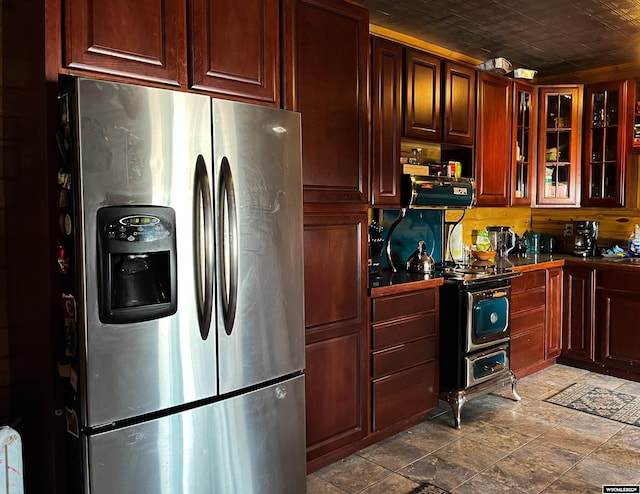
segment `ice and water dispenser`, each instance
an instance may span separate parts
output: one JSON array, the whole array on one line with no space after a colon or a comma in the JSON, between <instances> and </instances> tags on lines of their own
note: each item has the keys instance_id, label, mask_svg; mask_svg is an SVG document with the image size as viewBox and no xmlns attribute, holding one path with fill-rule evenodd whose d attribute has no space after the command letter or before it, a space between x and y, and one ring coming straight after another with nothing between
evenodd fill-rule
<instances>
[{"instance_id":1,"label":"ice and water dispenser","mask_svg":"<svg viewBox=\"0 0 640 494\"><path fill-rule=\"evenodd\" d=\"M113 206L99 209L97 213L100 304L99 317L103 323L129 323L150 320L174 314L177 308L176 244L175 231L175 214L172 208L155 206Z\"/></svg>"}]
</instances>

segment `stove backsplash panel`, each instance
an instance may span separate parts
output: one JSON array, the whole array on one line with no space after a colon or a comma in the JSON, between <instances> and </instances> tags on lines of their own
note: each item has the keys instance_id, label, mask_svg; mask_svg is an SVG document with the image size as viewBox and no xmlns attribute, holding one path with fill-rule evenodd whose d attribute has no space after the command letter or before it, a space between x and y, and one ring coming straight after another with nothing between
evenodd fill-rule
<instances>
[{"instance_id":1,"label":"stove backsplash panel","mask_svg":"<svg viewBox=\"0 0 640 494\"><path fill-rule=\"evenodd\" d=\"M392 233L391 240L391 249L392 261L397 269L404 269L408 259L416 249L419 240L424 240L426 245L426 252L431 255L435 262L442 262L443 242L443 232L444 210L424 210L408 209L405 216ZM381 211L381 223L384 228L383 234L385 238L385 242L391 226L400 215L400 210L389 209ZM382 267L388 267L386 255L382 255Z\"/></svg>"}]
</instances>

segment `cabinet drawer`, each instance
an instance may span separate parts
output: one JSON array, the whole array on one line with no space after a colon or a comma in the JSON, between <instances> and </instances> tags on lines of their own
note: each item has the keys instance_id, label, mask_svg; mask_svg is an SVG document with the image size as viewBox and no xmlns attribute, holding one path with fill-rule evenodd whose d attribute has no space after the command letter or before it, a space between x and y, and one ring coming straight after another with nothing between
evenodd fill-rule
<instances>
[{"instance_id":1,"label":"cabinet drawer","mask_svg":"<svg viewBox=\"0 0 640 494\"><path fill-rule=\"evenodd\" d=\"M372 349L376 350L383 348L400 344L412 340L435 334L436 328L436 311L400 319L384 323L380 323L372 325Z\"/></svg>"},{"instance_id":2,"label":"cabinet drawer","mask_svg":"<svg viewBox=\"0 0 640 494\"><path fill-rule=\"evenodd\" d=\"M423 364L372 382L373 430L377 431L402 420L420 413L426 412L436 407L438 402L438 378L436 361Z\"/></svg>"},{"instance_id":3,"label":"cabinet drawer","mask_svg":"<svg viewBox=\"0 0 640 494\"><path fill-rule=\"evenodd\" d=\"M516 371L543 361L544 359L544 329L541 327L531 331L518 335L512 336L511 341L510 355L511 361L511 370Z\"/></svg>"},{"instance_id":4,"label":"cabinet drawer","mask_svg":"<svg viewBox=\"0 0 640 494\"><path fill-rule=\"evenodd\" d=\"M597 287L602 287L617 290L633 291L634 292L640 291L640 271L626 271L614 269L598 269L596 273L597 279Z\"/></svg>"},{"instance_id":5,"label":"cabinet drawer","mask_svg":"<svg viewBox=\"0 0 640 494\"><path fill-rule=\"evenodd\" d=\"M372 377L376 378L411 367L420 363L429 361L434 359L436 355L436 341L435 337L431 337L396 346L388 349L379 351L372 354Z\"/></svg>"},{"instance_id":6,"label":"cabinet drawer","mask_svg":"<svg viewBox=\"0 0 640 494\"><path fill-rule=\"evenodd\" d=\"M511 333L514 335L538 326L544 327L545 321L545 306L540 306L533 310L520 312L512 314L511 319Z\"/></svg>"},{"instance_id":7,"label":"cabinet drawer","mask_svg":"<svg viewBox=\"0 0 640 494\"><path fill-rule=\"evenodd\" d=\"M544 306L546 302L545 296L546 292L544 287L541 288L517 293L512 292L511 303L511 311L512 313L533 308L539 306Z\"/></svg>"},{"instance_id":8,"label":"cabinet drawer","mask_svg":"<svg viewBox=\"0 0 640 494\"><path fill-rule=\"evenodd\" d=\"M435 309L436 299L436 288L431 288L409 293L382 297L373 299L372 304L372 321L376 322L410 314L428 311Z\"/></svg>"},{"instance_id":9,"label":"cabinet drawer","mask_svg":"<svg viewBox=\"0 0 640 494\"><path fill-rule=\"evenodd\" d=\"M522 291L540 287L544 288L546 283L545 269L532 271L524 273L520 276L511 279L512 294L519 291Z\"/></svg>"}]
</instances>

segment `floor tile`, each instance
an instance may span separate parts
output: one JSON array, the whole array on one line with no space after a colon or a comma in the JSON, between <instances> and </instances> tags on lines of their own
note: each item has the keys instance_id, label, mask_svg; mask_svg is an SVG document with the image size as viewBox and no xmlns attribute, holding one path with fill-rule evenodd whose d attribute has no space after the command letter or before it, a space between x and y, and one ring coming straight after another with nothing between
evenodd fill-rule
<instances>
[{"instance_id":1,"label":"floor tile","mask_svg":"<svg viewBox=\"0 0 640 494\"><path fill-rule=\"evenodd\" d=\"M498 494L502 493L507 494L524 494L524 492L518 489L498 481L496 479L484 474L478 474L466 482L451 491L452 494Z\"/></svg>"},{"instance_id":2,"label":"floor tile","mask_svg":"<svg viewBox=\"0 0 640 494\"><path fill-rule=\"evenodd\" d=\"M412 444L406 439L407 434L399 434L373 445L359 452L358 455L368 460L393 471L397 470L415 461L428 454L428 452Z\"/></svg>"},{"instance_id":3,"label":"floor tile","mask_svg":"<svg viewBox=\"0 0 640 494\"><path fill-rule=\"evenodd\" d=\"M640 473L628 468L593 458L587 457L571 469L565 473L565 477L575 478L594 485L621 485L638 484L640 481Z\"/></svg>"},{"instance_id":4,"label":"floor tile","mask_svg":"<svg viewBox=\"0 0 640 494\"><path fill-rule=\"evenodd\" d=\"M379 482L360 492L363 494L387 494L391 493L398 494L409 494L417 488L420 485L403 476L396 474L391 474L390 476L386 477Z\"/></svg>"},{"instance_id":5,"label":"floor tile","mask_svg":"<svg viewBox=\"0 0 640 494\"><path fill-rule=\"evenodd\" d=\"M592 433L592 431L577 430L573 428L561 424L540 436L539 439L545 441L550 444L555 444L563 447L569 450L583 455L587 455L593 451L599 446L605 442L606 438L598 437L596 433Z\"/></svg>"},{"instance_id":6,"label":"floor tile","mask_svg":"<svg viewBox=\"0 0 640 494\"><path fill-rule=\"evenodd\" d=\"M431 454L396 472L418 483L429 482L441 488L450 490L461 484L472 477L477 473L472 470L456 464L448 460L435 455Z\"/></svg>"},{"instance_id":7,"label":"floor tile","mask_svg":"<svg viewBox=\"0 0 640 494\"><path fill-rule=\"evenodd\" d=\"M346 491L343 490L324 480L316 475L312 474L307 477L307 494L345 494Z\"/></svg>"},{"instance_id":8,"label":"floor tile","mask_svg":"<svg viewBox=\"0 0 640 494\"><path fill-rule=\"evenodd\" d=\"M374 484L378 481L392 473L391 471L356 455L352 455L321 470L316 473L318 477L350 494L356 493Z\"/></svg>"},{"instance_id":9,"label":"floor tile","mask_svg":"<svg viewBox=\"0 0 640 494\"><path fill-rule=\"evenodd\" d=\"M516 428L508 427L503 427L498 424L491 424L476 430L465 437L476 442L492 449L496 452L495 455L501 458L509 454L532 440L530 436L519 432Z\"/></svg>"},{"instance_id":10,"label":"floor tile","mask_svg":"<svg viewBox=\"0 0 640 494\"><path fill-rule=\"evenodd\" d=\"M510 454L509 457L518 460L523 463L530 463L561 475L574 466L583 459L582 455L558 445L550 443L543 439L537 438Z\"/></svg>"},{"instance_id":11,"label":"floor tile","mask_svg":"<svg viewBox=\"0 0 640 494\"><path fill-rule=\"evenodd\" d=\"M599 485L592 485L585 481L564 476L563 476L542 491L542 494L567 494L571 493L588 494L602 494L602 487Z\"/></svg>"},{"instance_id":12,"label":"floor tile","mask_svg":"<svg viewBox=\"0 0 640 494\"><path fill-rule=\"evenodd\" d=\"M560 473L556 471L552 471L528 461L528 463L510 456L501 460L484 472L488 476L496 480L501 483L530 494L536 494L540 492L560 477Z\"/></svg>"},{"instance_id":13,"label":"floor tile","mask_svg":"<svg viewBox=\"0 0 640 494\"><path fill-rule=\"evenodd\" d=\"M461 438L435 451L433 455L437 456L453 464L469 469L476 473L479 473L497 462L500 458L500 452L492 448L466 438Z\"/></svg>"}]
</instances>

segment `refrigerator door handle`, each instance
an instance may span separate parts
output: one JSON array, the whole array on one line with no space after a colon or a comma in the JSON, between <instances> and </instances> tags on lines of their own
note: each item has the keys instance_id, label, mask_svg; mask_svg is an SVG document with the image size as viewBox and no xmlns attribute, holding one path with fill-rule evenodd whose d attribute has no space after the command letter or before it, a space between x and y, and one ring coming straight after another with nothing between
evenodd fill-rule
<instances>
[{"instance_id":1,"label":"refrigerator door handle","mask_svg":"<svg viewBox=\"0 0 640 494\"><path fill-rule=\"evenodd\" d=\"M198 308L198 318L202 340L207 340L209 334L212 316L213 302L214 249L213 234L213 209L209 178L206 165L203 156L199 155L196 161L194 197L194 265L196 285L196 296Z\"/></svg>"},{"instance_id":2,"label":"refrigerator door handle","mask_svg":"<svg viewBox=\"0 0 640 494\"><path fill-rule=\"evenodd\" d=\"M238 290L238 241L237 212L233 178L230 165L227 157L223 157L220 172L220 179L218 191L219 237L221 241L221 253L222 259L219 260L221 302L224 322L224 328L227 335L231 335L235 319Z\"/></svg>"}]
</instances>

